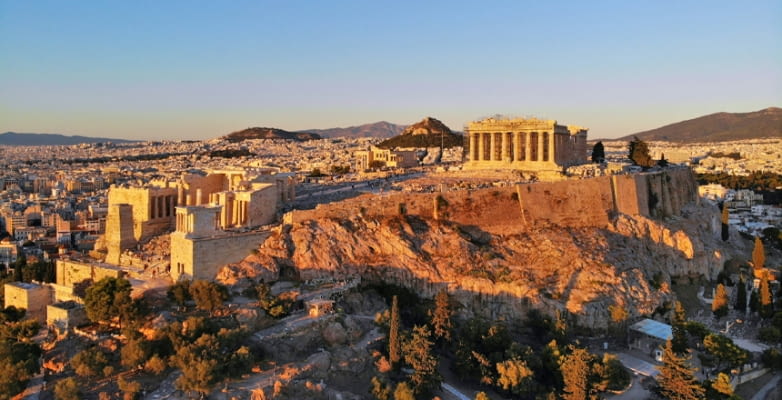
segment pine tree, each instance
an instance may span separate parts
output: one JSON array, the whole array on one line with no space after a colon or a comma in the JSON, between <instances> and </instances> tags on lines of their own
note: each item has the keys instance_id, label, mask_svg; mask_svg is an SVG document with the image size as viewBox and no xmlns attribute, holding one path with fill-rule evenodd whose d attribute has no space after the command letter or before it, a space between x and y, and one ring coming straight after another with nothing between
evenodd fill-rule
<instances>
[{"instance_id":1,"label":"pine tree","mask_svg":"<svg viewBox=\"0 0 782 400\"><path fill-rule=\"evenodd\" d=\"M561 364L560 368L564 382L563 394L562 398L566 400L581 400L586 399L589 392L589 380L590 364L592 360L592 356L586 349L580 348L576 348L570 344L571 354L565 356Z\"/></svg>"},{"instance_id":2,"label":"pine tree","mask_svg":"<svg viewBox=\"0 0 782 400\"><path fill-rule=\"evenodd\" d=\"M729 211L727 205L723 203L721 222L722 231L721 233L721 237L723 241L727 241L729 238Z\"/></svg>"},{"instance_id":3,"label":"pine tree","mask_svg":"<svg viewBox=\"0 0 782 400\"><path fill-rule=\"evenodd\" d=\"M730 382L730 378L727 374L720 372L717 376L715 380L711 384L711 390L725 397L729 397L733 395L733 388Z\"/></svg>"},{"instance_id":4,"label":"pine tree","mask_svg":"<svg viewBox=\"0 0 782 400\"><path fill-rule=\"evenodd\" d=\"M655 378L657 382L659 394L666 399L689 400L697 400L704 399L704 388L695 380L694 371L688 363L689 358L685 356L679 356L673 351L670 339L666 344L663 350L662 365L657 367L660 372Z\"/></svg>"},{"instance_id":5,"label":"pine tree","mask_svg":"<svg viewBox=\"0 0 782 400\"><path fill-rule=\"evenodd\" d=\"M674 352L678 354L682 354L686 352L688 348L687 334L685 325L687 320L685 311L681 302L676 301L674 307L674 312L672 318L672 339L671 339Z\"/></svg>"},{"instance_id":6,"label":"pine tree","mask_svg":"<svg viewBox=\"0 0 782 400\"><path fill-rule=\"evenodd\" d=\"M736 301L734 309L735 309L743 313L746 312L747 306L747 296L746 283L743 275L741 275L739 282L737 286L737 294Z\"/></svg>"},{"instance_id":7,"label":"pine tree","mask_svg":"<svg viewBox=\"0 0 782 400\"><path fill-rule=\"evenodd\" d=\"M397 386L394 392L394 400L416 400L413 392L408 385L404 382L400 382Z\"/></svg>"},{"instance_id":8,"label":"pine tree","mask_svg":"<svg viewBox=\"0 0 782 400\"><path fill-rule=\"evenodd\" d=\"M715 317L719 318L723 317L727 315L728 309L728 298L727 293L723 284L718 284L714 296L711 307Z\"/></svg>"},{"instance_id":9,"label":"pine tree","mask_svg":"<svg viewBox=\"0 0 782 400\"><path fill-rule=\"evenodd\" d=\"M445 289L443 289L435 296L435 306L434 310L430 312L432 330L435 338L439 338L446 342L450 342L452 325L451 318L452 313L450 307L450 302L449 297Z\"/></svg>"},{"instance_id":10,"label":"pine tree","mask_svg":"<svg viewBox=\"0 0 782 400\"><path fill-rule=\"evenodd\" d=\"M594 145L592 153L591 159L593 163L600 163L604 161L605 159L605 153L604 146L600 140L599 142L598 142Z\"/></svg>"},{"instance_id":11,"label":"pine tree","mask_svg":"<svg viewBox=\"0 0 782 400\"><path fill-rule=\"evenodd\" d=\"M761 239L756 236L754 246L752 253L752 257L753 267L756 269L763 268L765 263L765 255L764 246Z\"/></svg>"},{"instance_id":12,"label":"pine tree","mask_svg":"<svg viewBox=\"0 0 782 400\"><path fill-rule=\"evenodd\" d=\"M392 299L392 303L390 319L389 336L389 360L393 368L397 366L401 358L399 330L400 321L397 296L395 294Z\"/></svg>"},{"instance_id":13,"label":"pine tree","mask_svg":"<svg viewBox=\"0 0 782 400\"><path fill-rule=\"evenodd\" d=\"M440 385L441 378L438 372L438 360L432 353L433 342L430 339L431 334L427 326L414 326L411 338L403 346L405 362L415 371L410 377L410 382L414 392L418 395L426 394Z\"/></svg>"},{"instance_id":14,"label":"pine tree","mask_svg":"<svg viewBox=\"0 0 782 400\"><path fill-rule=\"evenodd\" d=\"M628 158L634 163L632 164L644 167L651 167L654 163L649 153L649 149L647 143L641 140L634 136L634 139L629 143L628 148L629 151Z\"/></svg>"},{"instance_id":15,"label":"pine tree","mask_svg":"<svg viewBox=\"0 0 782 400\"><path fill-rule=\"evenodd\" d=\"M771 293L767 276L764 274L760 280L759 296L760 308L760 313L763 318L770 318L773 314L773 299Z\"/></svg>"}]
</instances>

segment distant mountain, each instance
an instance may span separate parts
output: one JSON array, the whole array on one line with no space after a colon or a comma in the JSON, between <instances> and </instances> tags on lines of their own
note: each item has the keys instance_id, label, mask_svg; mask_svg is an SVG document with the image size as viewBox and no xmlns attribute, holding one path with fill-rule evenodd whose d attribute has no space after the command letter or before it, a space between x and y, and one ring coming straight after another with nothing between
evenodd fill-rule
<instances>
[{"instance_id":1,"label":"distant mountain","mask_svg":"<svg viewBox=\"0 0 782 400\"><path fill-rule=\"evenodd\" d=\"M344 137L357 138L361 137L384 138L392 137L400 134L406 126L399 125L384 121L366 124L344 128L316 129L312 129L304 131L318 134L322 137L332 138L337 137Z\"/></svg>"},{"instance_id":2,"label":"distant mountain","mask_svg":"<svg viewBox=\"0 0 782 400\"><path fill-rule=\"evenodd\" d=\"M239 142L250 139L279 139L301 141L322 139L318 134L307 132L291 132L276 128L258 127L253 127L228 134L224 138L231 142Z\"/></svg>"},{"instance_id":3,"label":"distant mountain","mask_svg":"<svg viewBox=\"0 0 782 400\"><path fill-rule=\"evenodd\" d=\"M405 147L438 147L442 145L446 148L457 146L463 146L463 136L452 132L447 126L437 119L430 117L426 117L421 121L405 128L400 135L388 139L378 144L378 147L384 148Z\"/></svg>"},{"instance_id":4,"label":"distant mountain","mask_svg":"<svg viewBox=\"0 0 782 400\"><path fill-rule=\"evenodd\" d=\"M137 142L132 140L78 136L71 136L59 134L39 133L25 133L5 132L0 135L0 145L23 146L56 145L71 145L89 143L107 142L118 143L122 143Z\"/></svg>"},{"instance_id":5,"label":"distant mountain","mask_svg":"<svg viewBox=\"0 0 782 400\"><path fill-rule=\"evenodd\" d=\"M730 113L722 112L708 115L668 125L655 129L637 133L623 137L617 140L630 140L635 136L643 140L650 141L654 140L678 142L714 142L761 138L774 137L778 138L782 137L782 108L772 107L758 111L745 113Z\"/></svg>"}]
</instances>

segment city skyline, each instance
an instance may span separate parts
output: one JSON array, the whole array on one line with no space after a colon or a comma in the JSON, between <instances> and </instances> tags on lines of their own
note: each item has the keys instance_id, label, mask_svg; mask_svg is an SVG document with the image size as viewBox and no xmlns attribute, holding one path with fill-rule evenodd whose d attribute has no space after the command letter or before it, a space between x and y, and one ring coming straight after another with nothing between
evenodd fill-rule
<instances>
[{"instance_id":1,"label":"city skyline","mask_svg":"<svg viewBox=\"0 0 782 400\"><path fill-rule=\"evenodd\" d=\"M533 116L588 127L591 138L613 138L716 112L748 112L782 104L782 4L769 1L744 5L736 3L638 4L605 1L598 4L517 4L513 2L455 4L441 2L388 4L352 2L333 4L236 2L228 4L169 2L121 4L40 2L29 4L0 1L0 51L9 56L0 66L0 131L41 132L133 139L209 139L251 126L266 126L292 130L355 126L380 120L409 125L429 114L457 131L474 119L495 114Z\"/></svg>"}]
</instances>

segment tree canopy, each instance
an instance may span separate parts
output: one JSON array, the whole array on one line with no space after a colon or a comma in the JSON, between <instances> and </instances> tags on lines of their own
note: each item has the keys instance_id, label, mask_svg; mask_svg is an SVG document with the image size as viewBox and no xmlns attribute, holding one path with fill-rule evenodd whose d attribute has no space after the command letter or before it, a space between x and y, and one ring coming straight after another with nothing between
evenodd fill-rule
<instances>
[{"instance_id":1,"label":"tree canopy","mask_svg":"<svg viewBox=\"0 0 782 400\"><path fill-rule=\"evenodd\" d=\"M629 142L628 149L628 158L636 165L643 167L650 167L654 165L654 161L650 155L649 150L648 144L642 140L641 140L634 136L634 139Z\"/></svg>"},{"instance_id":2,"label":"tree canopy","mask_svg":"<svg viewBox=\"0 0 782 400\"><path fill-rule=\"evenodd\" d=\"M130 283L127 279L108 277L102 279L86 289L84 304L85 310L88 318L94 322L109 322L115 318L119 318L121 323L122 317L130 310L132 301L130 297L131 287Z\"/></svg>"}]
</instances>

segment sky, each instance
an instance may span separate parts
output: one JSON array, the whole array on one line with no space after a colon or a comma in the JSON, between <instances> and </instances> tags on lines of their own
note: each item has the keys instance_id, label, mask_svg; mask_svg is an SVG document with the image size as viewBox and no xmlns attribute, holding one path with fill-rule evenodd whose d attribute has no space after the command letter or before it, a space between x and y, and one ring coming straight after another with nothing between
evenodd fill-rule
<instances>
[{"instance_id":1,"label":"sky","mask_svg":"<svg viewBox=\"0 0 782 400\"><path fill-rule=\"evenodd\" d=\"M546 119L589 128L589 138L613 138L716 112L748 112L782 104L782 3L778 1L479 1L282 1L144 1L0 1L0 131L38 132L134 139L208 139L256 125L293 130L352 126L380 121L411 125L429 115L460 131L467 122L495 114Z\"/></svg>"}]
</instances>

